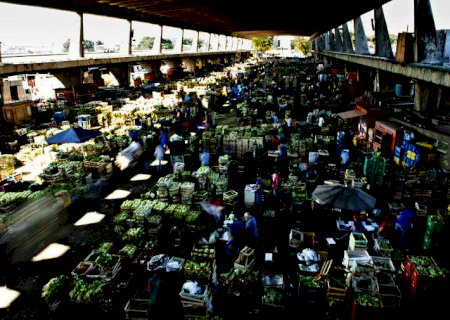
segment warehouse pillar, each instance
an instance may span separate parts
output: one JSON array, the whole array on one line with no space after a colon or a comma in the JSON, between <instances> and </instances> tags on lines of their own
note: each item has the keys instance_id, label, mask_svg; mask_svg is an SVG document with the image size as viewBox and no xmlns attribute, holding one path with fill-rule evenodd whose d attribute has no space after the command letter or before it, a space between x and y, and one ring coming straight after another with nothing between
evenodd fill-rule
<instances>
[{"instance_id":1,"label":"warehouse pillar","mask_svg":"<svg viewBox=\"0 0 450 320\"><path fill-rule=\"evenodd\" d=\"M119 85L125 87L129 87L130 85L130 66L127 64L114 64L116 65L109 66L108 69L115 77L119 83Z\"/></svg>"},{"instance_id":2,"label":"warehouse pillar","mask_svg":"<svg viewBox=\"0 0 450 320\"><path fill-rule=\"evenodd\" d=\"M4 79L2 78L0 78L0 106L1 108L4 104Z\"/></svg>"},{"instance_id":3,"label":"warehouse pillar","mask_svg":"<svg viewBox=\"0 0 450 320\"><path fill-rule=\"evenodd\" d=\"M79 21L78 28L75 28L75 29L71 35L70 39L69 52L68 50L69 56L69 57L77 59L82 58L84 58L85 54L84 49L84 24L83 13L77 13L78 15Z\"/></svg>"},{"instance_id":4,"label":"warehouse pillar","mask_svg":"<svg viewBox=\"0 0 450 320\"><path fill-rule=\"evenodd\" d=\"M357 54L365 55L369 53L366 35L365 34L364 28L361 17L358 17L354 19L355 40L355 50Z\"/></svg>"},{"instance_id":5,"label":"warehouse pillar","mask_svg":"<svg viewBox=\"0 0 450 320\"><path fill-rule=\"evenodd\" d=\"M198 52L198 43L199 37L199 33L198 31L194 33L192 45L192 52Z\"/></svg>"},{"instance_id":6,"label":"warehouse pillar","mask_svg":"<svg viewBox=\"0 0 450 320\"><path fill-rule=\"evenodd\" d=\"M380 8L375 9L375 55L386 58L393 59L394 55L393 54L388 30L384 14L382 7L378 7Z\"/></svg>"},{"instance_id":7,"label":"warehouse pillar","mask_svg":"<svg viewBox=\"0 0 450 320\"><path fill-rule=\"evenodd\" d=\"M438 51L437 41L437 37L435 25L430 3L430 0L414 0L414 28L415 38L414 48L415 62L437 65L442 65L443 61L442 52Z\"/></svg>"},{"instance_id":8,"label":"warehouse pillar","mask_svg":"<svg viewBox=\"0 0 450 320\"><path fill-rule=\"evenodd\" d=\"M156 34L154 41L153 47L152 49L153 53L158 55L161 54L162 50L161 46L162 42L162 31L163 29L161 25L159 25L159 33Z\"/></svg>"},{"instance_id":9,"label":"warehouse pillar","mask_svg":"<svg viewBox=\"0 0 450 320\"><path fill-rule=\"evenodd\" d=\"M131 55L132 53L132 43L133 35L132 22L131 20L127 20L129 25L128 31L128 35L126 39L124 44L120 47L120 53L126 55Z\"/></svg>"},{"instance_id":10,"label":"warehouse pillar","mask_svg":"<svg viewBox=\"0 0 450 320\"><path fill-rule=\"evenodd\" d=\"M345 53L354 53L353 45L352 42L347 23L343 24L343 49Z\"/></svg>"},{"instance_id":11,"label":"warehouse pillar","mask_svg":"<svg viewBox=\"0 0 450 320\"><path fill-rule=\"evenodd\" d=\"M334 34L332 30L331 29L328 33L329 49L331 51L336 51L336 45L335 38Z\"/></svg>"},{"instance_id":12,"label":"warehouse pillar","mask_svg":"<svg viewBox=\"0 0 450 320\"><path fill-rule=\"evenodd\" d=\"M343 52L343 46L342 39L340 33L339 28L335 28L335 37L336 51L341 52Z\"/></svg>"}]
</instances>

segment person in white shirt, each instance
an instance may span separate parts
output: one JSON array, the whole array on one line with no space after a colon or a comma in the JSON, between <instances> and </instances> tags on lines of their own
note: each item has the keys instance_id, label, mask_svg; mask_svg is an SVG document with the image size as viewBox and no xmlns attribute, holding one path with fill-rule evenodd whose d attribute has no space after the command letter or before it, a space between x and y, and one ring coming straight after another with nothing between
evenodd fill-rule
<instances>
[{"instance_id":1,"label":"person in white shirt","mask_svg":"<svg viewBox=\"0 0 450 320\"><path fill-rule=\"evenodd\" d=\"M292 119L290 115L289 115L287 119L287 125L290 129L292 126Z\"/></svg>"}]
</instances>

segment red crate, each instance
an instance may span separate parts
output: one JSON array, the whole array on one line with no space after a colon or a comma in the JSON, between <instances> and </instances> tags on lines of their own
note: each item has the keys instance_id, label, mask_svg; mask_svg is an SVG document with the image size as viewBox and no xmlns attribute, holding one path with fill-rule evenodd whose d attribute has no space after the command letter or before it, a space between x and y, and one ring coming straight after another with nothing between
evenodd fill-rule
<instances>
[{"instance_id":1,"label":"red crate","mask_svg":"<svg viewBox=\"0 0 450 320\"><path fill-rule=\"evenodd\" d=\"M404 265L404 269L403 273L405 282L408 282L410 280L412 267L412 263L409 257L410 256L406 256L405 262Z\"/></svg>"},{"instance_id":2,"label":"red crate","mask_svg":"<svg viewBox=\"0 0 450 320\"><path fill-rule=\"evenodd\" d=\"M442 290L445 278L443 275L440 277L432 278L420 275L418 271L414 267L411 274L410 283L410 297L413 299L419 298L425 296L431 295L435 295Z\"/></svg>"}]
</instances>

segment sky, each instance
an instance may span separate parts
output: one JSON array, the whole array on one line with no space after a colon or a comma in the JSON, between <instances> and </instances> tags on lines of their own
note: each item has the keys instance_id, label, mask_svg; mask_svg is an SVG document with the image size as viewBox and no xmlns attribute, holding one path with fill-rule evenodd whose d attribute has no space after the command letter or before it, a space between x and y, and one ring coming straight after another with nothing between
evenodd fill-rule
<instances>
[{"instance_id":1,"label":"sky","mask_svg":"<svg viewBox=\"0 0 450 320\"><path fill-rule=\"evenodd\" d=\"M78 16L71 12L18 5L0 2L0 40L5 45L49 45L60 46L72 33L71 29L78 26ZM124 20L89 15L85 15L84 25L85 29L85 39L96 41L101 39L108 44L117 44L123 41L128 27ZM394 0L384 5L384 11L390 33L396 34L400 32L413 31L413 0ZM450 29L450 0L430 0L435 19L436 29ZM367 35L373 34L370 23L373 13L369 13L362 16ZM156 32L154 26L148 24L150 34ZM124 35L121 39L116 35ZM141 26L135 28L141 30ZM146 31L141 31L140 35Z\"/></svg>"}]
</instances>

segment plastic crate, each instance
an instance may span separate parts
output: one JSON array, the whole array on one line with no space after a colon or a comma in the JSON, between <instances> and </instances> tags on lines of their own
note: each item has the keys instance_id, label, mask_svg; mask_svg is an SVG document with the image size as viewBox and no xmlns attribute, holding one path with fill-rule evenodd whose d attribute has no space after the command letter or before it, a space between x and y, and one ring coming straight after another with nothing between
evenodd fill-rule
<instances>
[{"instance_id":1,"label":"plastic crate","mask_svg":"<svg viewBox=\"0 0 450 320\"><path fill-rule=\"evenodd\" d=\"M370 256L367 251L368 250L344 250L344 257L342 263L346 268L350 268L352 264L353 260L370 261Z\"/></svg>"},{"instance_id":2,"label":"plastic crate","mask_svg":"<svg viewBox=\"0 0 450 320\"><path fill-rule=\"evenodd\" d=\"M400 306L402 297L401 292L398 286L396 285L385 285L379 284L379 294L381 302L382 302L383 308L390 307L398 307Z\"/></svg>"},{"instance_id":3,"label":"plastic crate","mask_svg":"<svg viewBox=\"0 0 450 320\"><path fill-rule=\"evenodd\" d=\"M363 249L367 249L367 245L368 243L367 237L363 234L365 233L353 232L350 235L349 244L349 248L350 250Z\"/></svg>"},{"instance_id":4,"label":"plastic crate","mask_svg":"<svg viewBox=\"0 0 450 320\"><path fill-rule=\"evenodd\" d=\"M350 320L363 319L367 319L365 320L374 319L382 319L382 303L378 295L368 295L376 301L378 301L378 306L364 306L358 303L360 296L364 296L364 294L355 294L355 295L351 309L351 315Z\"/></svg>"},{"instance_id":5,"label":"plastic crate","mask_svg":"<svg viewBox=\"0 0 450 320\"><path fill-rule=\"evenodd\" d=\"M372 260L376 270L376 272L382 272L395 273L396 270L393 264L391 259L388 257L386 257L372 256Z\"/></svg>"},{"instance_id":6,"label":"plastic crate","mask_svg":"<svg viewBox=\"0 0 450 320\"><path fill-rule=\"evenodd\" d=\"M380 238L376 238L378 239L374 239L374 251L375 251L381 256L386 257L390 257L393 250L393 248L389 240L388 239Z\"/></svg>"}]
</instances>

